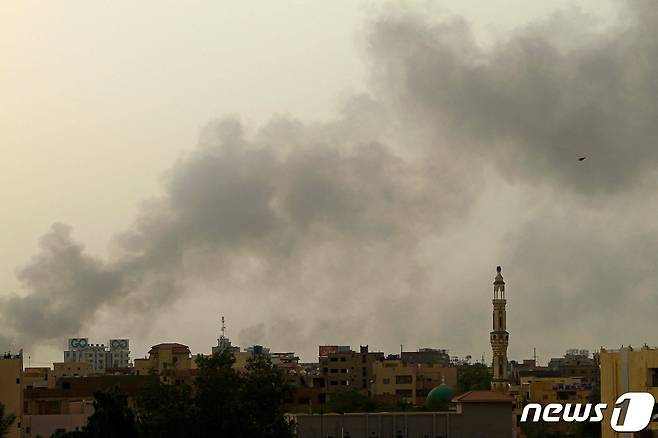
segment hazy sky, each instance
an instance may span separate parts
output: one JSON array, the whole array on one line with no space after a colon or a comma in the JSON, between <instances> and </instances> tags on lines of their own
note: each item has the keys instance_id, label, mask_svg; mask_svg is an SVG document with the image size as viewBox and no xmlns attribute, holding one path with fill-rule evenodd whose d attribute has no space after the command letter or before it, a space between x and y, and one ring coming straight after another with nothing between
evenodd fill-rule
<instances>
[{"instance_id":1,"label":"hazy sky","mask_svg":"<svg viewBox=\"0 0 658 438\"><path fill-rule=\"evenodd\" d=\"M112 337L130 337L135 358L159 341L180 341L203 353L216 342L219 314L227 316L231 339L237 343L262 343L276 350L295 350L311 361L320 343L363 344L389 352L426 346L448 348L455 353L489 356L491 282L499 263L508 282L510 357L523 359L536 347L542 360L567 348L652 342L654 262L658 231L653 223L657 201L655 129L658 53L657 18L649 2L617 2L621 13L604 1L451 1L398 4L348 1L178 2L161 1L0 2L0 204L4 213L0 235L0 338L15 348L25 346L35 362L60 360L65 338L84 334L101 343Z\"/></svg>"}]
</instances>

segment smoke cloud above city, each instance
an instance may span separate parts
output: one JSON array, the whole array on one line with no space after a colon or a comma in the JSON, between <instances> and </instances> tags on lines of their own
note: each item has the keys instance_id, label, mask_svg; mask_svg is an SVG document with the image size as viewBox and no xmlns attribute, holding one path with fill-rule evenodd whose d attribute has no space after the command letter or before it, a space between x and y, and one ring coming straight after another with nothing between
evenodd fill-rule
<instances>
[{"instance_id":1,"label":"smoke cloud above city","mask_svg":"<svg viewBox=\"0 0 658 438\"><path fill-rule=\"evenodd\" d=\"M194 350L208 351L216 333L200 333L226 314L234 344L258 344L300 352L310 361L319 344L364 344L393 353L401 347L440 347L477 357L489 349L492 285L496 265L502 265L507 287L511 359L531 356L533 345L546 354L560 354L565 347L598 348L603 343L651 343L658 279L654 259L658 251L658 225L654 218L658 201L658 12L651 0L623 2L618 21L604 24L576 9L563 10L498 37L492 44L481 44L464 18L434 14L420 7L386 6L367 22L360 42L369 70L369 91L344 98L340 115L333 121L307 123L290 116L276 116L257 128L232 115L207 123L197 142L164 173L162 194L144 200L132 227L117 232L106 257L89 252L75 234L75 224L56 223L39 238L36 254L16 271L22 290L0 297L0 349L60 342L91 330L100 318L120 318L132 331L126 337L190 343ZM191 312L178 339L161 339L157 314L172 315L178 308Z\"/></svg>"}]
</instances>

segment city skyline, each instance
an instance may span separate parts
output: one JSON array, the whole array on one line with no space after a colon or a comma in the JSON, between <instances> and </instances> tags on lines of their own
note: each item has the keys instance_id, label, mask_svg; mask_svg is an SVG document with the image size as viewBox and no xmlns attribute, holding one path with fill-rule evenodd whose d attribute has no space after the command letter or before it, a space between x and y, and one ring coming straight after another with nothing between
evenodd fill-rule
<instances>
[{"instance_id":1,"label":"city skyline","mask_svg":"<svg viewBox=\"0 0 658 438\"><path fill-rule=\"evenodd\" d=\"M6 27L10 61L0 80L11 104L3 107L3 206L11 213L1 235L0 350L23 348L34 360L52 362L65 339L84 334L94 339L131 338L135 351L145 351L157 341L181 341L200 353L215 342L220 314L228 316L231 337L237 345L261 344L311 357L317 345L338 343L396 352L398 346L447 348L458 354L489 355L491 267L503 265L508 288L509 358L530 358L534 346L546 360L568 349L650 344L657 278L650 261L658 246L658 232L650 219L656 204L655 102L651 99L655 85L656 18L650 2L625 2L612 13L583 0L553 13L548 1L518 12L512 21L482 20L471 7L442 9L416 4L338 9L324 20L302 8L288 9L289 29L248 9L214 9L180 22L175 11L159 12L152 31L144 33L140 12L120 5L113 12L93 6L56 10L48 6L40 19L26 6L2 6L17 23ZM244 52L225 42L222 28L243 37ZM232 16L251 24L262 33L227 27Z\"/></svg>"}]
</instances>

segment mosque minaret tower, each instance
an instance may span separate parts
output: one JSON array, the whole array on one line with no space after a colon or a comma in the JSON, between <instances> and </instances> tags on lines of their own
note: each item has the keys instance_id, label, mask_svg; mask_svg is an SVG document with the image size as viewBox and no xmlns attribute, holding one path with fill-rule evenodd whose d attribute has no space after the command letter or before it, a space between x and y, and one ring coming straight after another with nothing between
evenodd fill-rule
<instances>
[{"instance_id":1,"label":"mosque minaret tower","mask_svg":"<svg viewBox=\"0 0 658 438\"><path fill-rule=\"evenodd\" d=\"M509 334L506 328L506 309L505 286L500 266L497 267L497 274L493 283L494 287L493 302L493 330L490 334L490 338L493 354L493 369L492 390L497 391L507 391L509 383L509 372L507 356L507 351Z\"/></svg>"}]
</instances>

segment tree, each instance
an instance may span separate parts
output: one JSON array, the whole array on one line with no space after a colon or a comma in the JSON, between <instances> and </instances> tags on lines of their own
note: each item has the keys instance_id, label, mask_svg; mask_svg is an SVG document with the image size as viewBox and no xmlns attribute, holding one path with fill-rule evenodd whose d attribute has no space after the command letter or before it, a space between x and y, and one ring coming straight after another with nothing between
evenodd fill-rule
<instances>
[{"instance_id":1,"label":"tree","mask_svg":"<svg viewBox=\"0 0 658 438\"><path fill-rule=\"evenodd\" d=\"M89 438L137 438L135 419L133 412L128 406L127 396L118 392L117 389L109 392L98 392L94 393L94 414L90 417L82 435Z\"/></svg>"},{"instance_id":2,"label":"tree","mask_svg":"<svg viewBox=\"0 0 658 438\"><path fill-rule=\"evenodd\" d=\"M601 428L601 422L588 422L579 423L576 428L575 433L575 437L580 438L600 438L602 433ZM588 396L588 403L595 405L601 402L600 386L595 385ZM592 409L591 416L596 415Z\"/></svg>"},{"instance_id":3,"label":"tree","mask_svg":"<svg viewBox=\"0 0 658 438\"><path fill-rule=\"evenodd\" d=\"M491 377L488 368L485 364L476 363L471 365L462 365L458 367L457 374L457 391L459 394L473 390L491 390Z\"/></svg>"},{"instance_id":4,"label":"tree","mask_svg":"<svg viewBox=\"0 0 658 438\"><path fill-rule=\"evenodd\" d=\"M145 438L178 438L188 434L192 426L192 405L191 388L187 385L176 386L163 384L158 378L150 385L146 386L136 398L135 406L139 436Z\"/></svg>"},{"instance_id":5,"label":"tree","mask_svg":"<svg viewBox=\"0 0 658 438\"><path fill-rule=\"evenodd\" d=\"M377 408L374 402L367 396L354 389L346 389L332 393L326 408L327 412L343 413L350 412L373 412Z\"/></svg>"},{"instance_id":6,"label":"tree","mask_svg":"<svg viewBox=\"0 0 658 438\"><path fill-rule=\"evenodd\" d=\"M241 379L239 375L233 368L235 360L232 353L228 349L211 356L201 356L197 358L198 375L195 382L196 390L193 409L194 411L196 436L238 437L243 436L240 431L241 419L244 410L240 398L240 391Z\"/></svg>"},{"instance_id":7,"label":"tree","mask_svg":"<svg viewBox=\"0 0 658 438\"><path fill-rule=\"evenodd\" d=\"M285 381L283 372L271 363L269 357L258 355L249 360L246 369L246 373L242 376L242 383L240 392L245 418L247 436L265 438L292 437L293 433L291 426L286 419L282 407L286 401L290 401L292 397L292 389Z\"/></svg>"},{"instance_id":8,"label":"tree","mask_svg":"<svg viewBox=\"0 0 658 438\"><path fill-rule=\"evenodd\" d=\"M16 417L13 413L5 414L5 406L0 402L0 438L4 438L4 437L8 436L10 429L15 421Z\"/></svg>"},{"instance_id":9,"label":"tree","mask_svg":"<svg viewBox=\"0 0 658 438\"><path fill-rule=\"evenodd\" d=\"M290 389L285 383L282 372L274 366L266 356L256 356L249 360L245 373L239 373L233 369L234 357L228 349L212 356L197 358L198 374L195 382L196 390L194 409L196 436L209 436L237 438L281 438L292 437L292 430L285 418L281 407L290 395Z\"/></svg>"}]
</instances>

